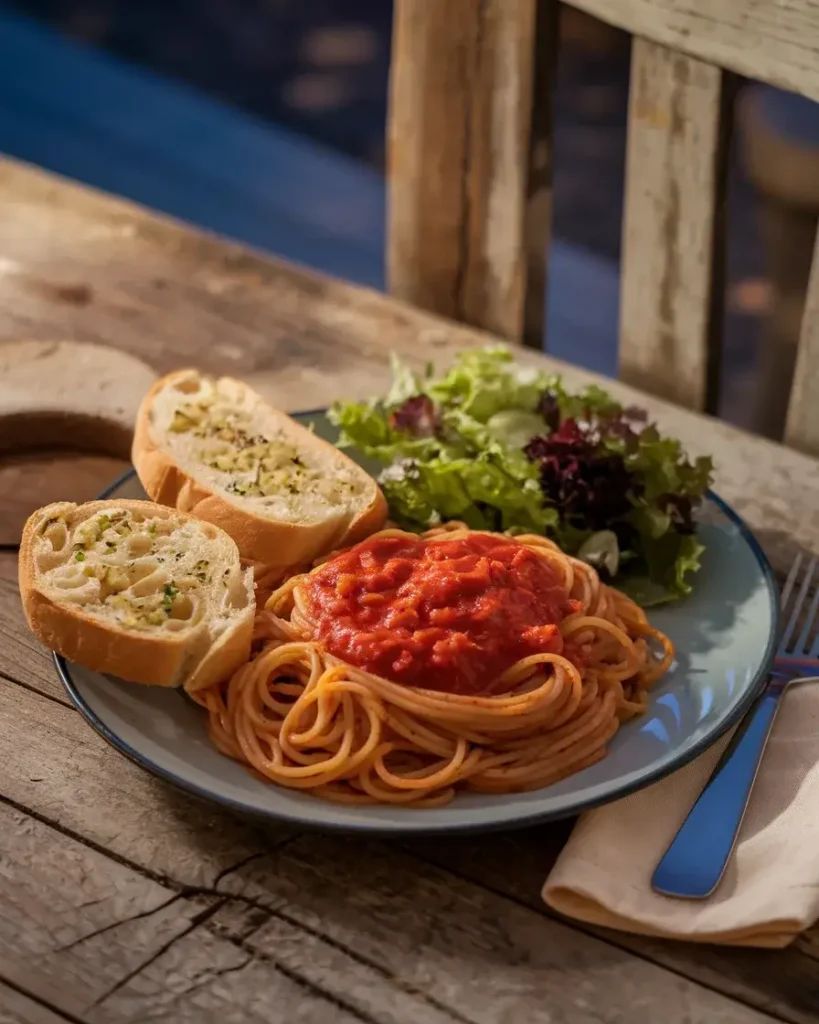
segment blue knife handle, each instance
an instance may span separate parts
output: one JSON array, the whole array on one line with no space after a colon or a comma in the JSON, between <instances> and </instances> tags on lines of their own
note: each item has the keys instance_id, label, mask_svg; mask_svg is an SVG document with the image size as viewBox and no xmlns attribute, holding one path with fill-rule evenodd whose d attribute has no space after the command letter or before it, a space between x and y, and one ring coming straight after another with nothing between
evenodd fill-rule
<instances>
[{"instance_id":1,"label":"blue knife handle","mask_svg":"<svg viewBox=\"0 0 819 1024\"><path fill-rule=\"evenodd\" d=\"M700 796L658 866L652 879L652 887L658 893L679 898L704 899L715 890L723 875L732 853L769 735L784 691L778 688L763 694L749 717L746 727L725 752Z\"/></svg>"}]
</instances>

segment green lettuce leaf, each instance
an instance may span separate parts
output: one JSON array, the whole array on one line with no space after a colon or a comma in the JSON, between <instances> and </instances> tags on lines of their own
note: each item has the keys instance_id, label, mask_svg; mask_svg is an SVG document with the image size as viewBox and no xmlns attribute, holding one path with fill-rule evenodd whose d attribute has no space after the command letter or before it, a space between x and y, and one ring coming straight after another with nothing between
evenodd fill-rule
<instances>
[{"instance_id":1,"label":"green lettuce leaf","mask_svg":"<svg viewBox=\"0 0 819 1024\"><path fill-rule=\"evenodd\" d=\"M616 582L617 586L644 608L677 600L690 594L692 589L692 577L699 569L705 548L693 534L681 534L670 530L658 539L642 537L639 564L633 563Z\"/></svg>"},{"instance_id":2,"label":"green lettuce leaf","mask_svg":"<svg viewBox=\"0 0 819 1024\"><path fill-rule=\"evenodd\" d=\"M430 366L424 374L417 374L395 357L392 361L393 384L384 399L336 404L328 415L340 430L340 443L386 466L379 478L393 518L407 529L421 530L450 519L461 519L474 528L539 533L552 537L566 550L575 553L595 532L561 514L561 509L547 501L541 489L539 466L528 459L523 449L534 436L550 434L550 427L540 410L544 397L559 408L560 418L602 424L601 448L619 454L640 486L624 519L606 526L627 540L619 554L619 574L614 582L645 606L688 595L703 549L696 536L680 531L668 510L668 498L689 499L695 506L709 486L712 473L711 459L688 460L679 441L661 435L652 425L636 432L604 429L607 422L623 421L624 409L602 389L593 385L571 395L556 376L516 365L509 350L495 346L461 354L446 374L436 379ZM436 424L435 436L418 436L392 425L391 415L409 399L423 396L432 401Z\"/></svg>"},{"instance_id":3,"label":"green lettuce leaf","mask_svg":"<svg viewBox=\"0 0 819 1024\"><path fill-rule=\"evenodd\" d=\"M462 353L451 369L438 381L429 381L423 392L443 407L457 406L464 414L484 424L496 413L508 410L534 411L541 396L554 378L550 375L515 365L511 353L505 348L493 346L483 349Z\"/></svg>"}]
</instances>

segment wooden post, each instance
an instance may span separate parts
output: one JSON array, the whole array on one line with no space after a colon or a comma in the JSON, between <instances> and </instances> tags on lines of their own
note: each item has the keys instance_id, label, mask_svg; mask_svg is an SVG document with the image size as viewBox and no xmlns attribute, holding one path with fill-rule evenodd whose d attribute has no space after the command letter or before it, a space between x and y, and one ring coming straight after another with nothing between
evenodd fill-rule
<instances>
[{"instance_id":1,"label":"wooden post","mask_svg":"<svg viewBox=\"0 0 819 1024\"><path fill-rule=\"evenodd\" d=\"M388 282L392 294L416 305L538 348L542 348L546 250L551 217L551 82L557 38L558 0L396 0L390 90L389 143Z\"/></svg>"},{"instance_id":2,"label":"wooden post","mask_svg":"<svg viewBox=\"0 0 819 1024\"><path fill-rule=\"evenodd\" d=\"M621 377L629 383L693 409L717 411L723 291L725 202L731 115L724 74L720 69L643 39L634 38L632 57L623 242L619 361Z\"/></svg>"}]
</instances>

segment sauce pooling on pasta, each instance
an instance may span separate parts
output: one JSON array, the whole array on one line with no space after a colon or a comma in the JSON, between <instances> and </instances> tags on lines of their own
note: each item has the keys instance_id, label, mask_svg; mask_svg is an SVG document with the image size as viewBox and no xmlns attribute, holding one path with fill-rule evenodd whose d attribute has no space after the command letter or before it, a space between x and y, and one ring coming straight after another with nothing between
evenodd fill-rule
<instances>
[{"instance_id":1,"label":"sauce pooling on pasta","mask_svg":"<svg viewBox=\"0 0 819 1024\"><path fill-rule=\"evenodd\" d=\"M332 654L357 667L405 685L465 695L488 695L508 688L499 678L518 660L537 653L561 653L563 642L557 625L579 605L569 598L557 571L531 548L503 536L474 533L451 540L427 540L406 535L374 537L333 558L305 580L306 608L314 624L316 639Z\"/></svg>"}]
</instances>

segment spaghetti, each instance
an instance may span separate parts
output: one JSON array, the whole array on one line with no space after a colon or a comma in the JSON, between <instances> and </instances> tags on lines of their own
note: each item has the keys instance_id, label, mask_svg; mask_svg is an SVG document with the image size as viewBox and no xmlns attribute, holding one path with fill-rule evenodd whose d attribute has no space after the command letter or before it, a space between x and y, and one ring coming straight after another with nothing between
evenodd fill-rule
<instances>
[{"instance_id":1,"label":"spaghetti","mask_svg":"<svg viewBox=\"0 0 819 1024\"><path fill-rule=\"evenodd\" d=\"M394 658L389 678L362 667L373 663L368 638L390 640L383 612L360 612L373 588L387 594L388 609L404 608L399 598L414 586L398 558L385 563L399 574L393 580L380 564L376 581L341 605L324 602L320 589L329 581L349 595L355 585L339 560L348 552L331 556L308 573L294 576L275 591L256 620L257 655L227 682L191 695L209 712L211 737L218 749L272 782L339 802L400 804L424 808L446 804L459 789L501 794L542 788L600 760L622 721L645 710L647 689L669 668L674 655L671 640L650 626L643 611L622 593L602 583L592 567L563 553L553 542L533 534L514 538L475 533L455 522L418 536L388 529L352 549L362 566L372 562L359 550L371 542L423 545L419 550L448 567L466 564L439 544L462 541L466 551L478 538L496 539L485 565L491 579L506 580L498 564L506 545L516 552L507 565L508 573L529 572L522 605L531 613L536 573L549 572L559 592L550 591L550 620L533 629L524 621L519 631L520 655L480 688L473 677L457 676L460 654L447 634L409 628L404 637L432 635L432 645L415 653L431 666L449 651L461 693L400 682L406 659ZM503 607L493 607L463 644L486 645ZM347 634L336 635L325 628L328 610L347 623ZM486 607L485 592L475 583L469 609ZM367 632L350 611L352 601L362 619L376 623ZM504 620L502 632L508 642L514 625ZM411 572L418 573L419 555L413 554ZM347 659L337 656L340 648L353 654Z\"/></svg>"}]
</instances>

